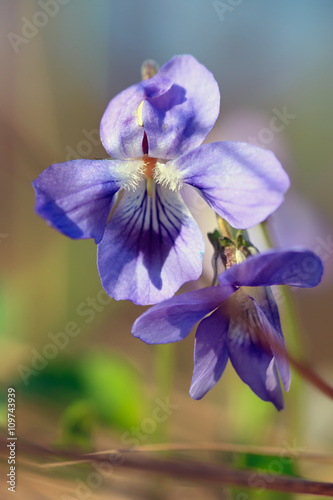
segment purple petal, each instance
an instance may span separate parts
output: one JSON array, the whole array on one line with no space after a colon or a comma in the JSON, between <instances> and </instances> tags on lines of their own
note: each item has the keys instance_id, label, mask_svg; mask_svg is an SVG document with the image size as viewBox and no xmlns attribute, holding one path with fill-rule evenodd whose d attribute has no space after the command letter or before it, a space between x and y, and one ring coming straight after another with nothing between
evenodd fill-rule
<instances>
[{"instance_id":1,"label":"purple petal","mask_svg":"<svg viewBox=\"0 0 333 500\"><path fill-rule=\"evenodd\" d=\"M216 308L234 292L234 287L209 287L181 294L160 303L151 308L140 316L135 322L132 328L132 334L149 344L161 344L179 341L188 335L195 324Z\"/></svg>"},{"instance_id":2,"label":"purple petal","mask_svg":"<svg viewBox=\"0 0 333 500\"><path fill-rule=\"evenodd\" d=\"M228 360L228 351L226 345L226 341L229 324L229 318L222 305L208 317L202 320L198 326L195 338L194 361L194 368L190 391L190 396L194 399L201 399L218 381L222 375Z\"/></svg>"},{"instance_id":3,"label":"purple petal","mask_svg":"<svg viewBox=\"0 0 333 500\"><path fill-rule=\"evenodd\" d=\"M275 359L272 353L263 347L262 342L258 337L256 332L258 327L263 331L256 309L252 300L248 296L247 311L247 318L233 314L230 320L229 333L228 331L227 346L230 360L239 377L250 387L255 394L265 401L271 401L276 407L279 410L283 408L283 398L276 366Z\"/></svg>"},{"instance_id":4,"label":"purple petal","mask_svg":"<svg viewBox=\"0 0 333 500\"><path fill-rule=\"evenodd\" d=\"M64 234L74 239L83 238L94 238L97 244L102 238L115 194L127 178L127 169L123 170L123 162L119 162L107 160L100 161L84 160L75 160L59 164L54 164L41 173L37 179L32 183L36 194L36 212L52 226Z\"/></svg>"},{"instance_id":5,"label":"purple petal","mask_svg":"<svg viewBox=\"0 0 333 500\"><path fill-rule=\"evenodd\" d=\"M171 297L179 288L185 282L198 279L202 270L202 258L204 250L204 242L201 232L179 194L157 185L155 187L152 198L146 192L146 182L142 183L135 191L125 191L124 195L111 218L107 226L104 237L98 247L98 266L103 286L109 295L117 300L129 300L141 305L156 303Z\"/></svg>"},{"instance_id":6,"label":"purple petal","mask_svg":"<svg viewBox=\"0 0 333 500\"><path fill-rule=\"evenodd\" d=\"M112 158L120 159L141 157L144 153L143 148L144 128L140 124L137 110L142 101L146 99L155 97L163 94L171 87L172 83L167 79L157 74L151 79L135 84L123 91L111 100L105 111L101 121L100 132L101 138L103 145Z\"/></svg>"},{"instance_id":7,"label":"purple petal","mask_svg":"<svg viewBox=\"0 0 333 500\"><path fill-rule=\"evenodd\" d=\"M283 384L286 391L290 389L291 375L289 361L287 352L284 340L277 306L272 293L269 287L261 288L263 292L263 298L259 303L255 300L253 301L256 308L259 320L266 338L270 345L273 353L274 354L281 378Z\"/></svg>"},{"instance_id":8,"label":"purple petal","mask_svg":"<svg viewBox=\"0 0 333 500\"><path fill-rule=\"evenodd\" d=\"M173 85L169 90L162 95L145 100L143 107L143 122L148 141L150 156L165 159L175 158L191 149L200 145L214 125L219 113L220 97L218 86L212 74L192 56L188 55L174 56L170 61L163 65L156 76L163 77L171 81Z\"/></svg>"},{"instance_id":9,"label":"purple petal","mask_svg":"<svg viewBox=\"0 0 333 500\"><path fill-rule=\"evenodd\" d=\"M218 142L203 145L182 156L173 162L173 166L182 173L183 181L199 189L203 197L211 207L233 227L242 229L251 227L261 222L277 209L283 200L283 196L289 185L289 178L272 152L248 144L237 142Z\"/></svg>"},{"instance_id":10,"label":"purple petal","mask_svg":"<svg viewBox=\"0 0 333 500\"><path fill-rule=\"evenodd\" d=\"M219 280L222 285L227 284L237 286L260 286L283 285L291 285L301 287L314 287L320 282L323 272L323 266L320 258L312 252L308 250L295 248L290 250L273 250L247 258L246 260L239 264L231 267L219 276Z\"/></svg>"}]
</instances>

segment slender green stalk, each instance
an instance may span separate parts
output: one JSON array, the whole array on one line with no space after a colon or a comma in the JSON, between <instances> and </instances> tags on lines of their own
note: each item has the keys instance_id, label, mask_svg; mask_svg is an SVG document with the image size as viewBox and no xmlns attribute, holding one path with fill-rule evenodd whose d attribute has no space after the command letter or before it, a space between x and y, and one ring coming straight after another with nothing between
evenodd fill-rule
<instances>
[{"instance_id":1,"label":"slender green stalk","mask_svg":"<svg viewBox=\"0 0 333 500\"><path fill-rule=\"evenodd\" d=\"M288 348L291 347L291 350L299 355L302 351L300 337L299 325L296 316L290 291L287 286L279 286L280 300L278 300L278 306L283 305L283 308L279 307L279 310L284 333L287 343ZM292 389L296 397L290 402L292 407L291 418L291 427L294 438L295 435L300 436L300 427L299 423L301 416L300 409L300 390L300 379L297 378L293 380ZM269 232L267 223L266 221L260 224L264 238L268 248L274 248ZM295 368L294 363L293 366Z\"/></svg>"},{"instance_id":2,"label":"slender green stalk","mask_svg":"<svg viewBox=\"0 0 333 500\"><path fill-rule=\"evenodd\" d=\"M279 290L281 294L278 302L283 304L281 315L284 326L284 331L287 332L288 344L292 347L293 351L300 355L303 354L300 330L299 324L297 318L294 307L291 292L287 286L280 286ZM274 247L269 233L267 221L260 224L264 238L269 249Z\"/></svg>"},{"instance_id":3,"label":"slender green stalk","mask_svg":"<svg viewBox=\"0 0 333 500\"><path fill-rule=\"evenodd\" d=\"M304 357L302 346L299 322L298 322L293 303L291 292L287 286L281 286L283 303L282 314L282 322L284 327L284 331L287 332L288 345L291 346L293 352L297 353L298 357ZM330 385L323 379L305 362L300 361L289 354L289 360L291 365L302 379L309 382L312 386L331 399L333 399L333 387ZM271 242L266 222L261 224L261 225L266 242L271 247Z\"/></svg>"}]
</instances>

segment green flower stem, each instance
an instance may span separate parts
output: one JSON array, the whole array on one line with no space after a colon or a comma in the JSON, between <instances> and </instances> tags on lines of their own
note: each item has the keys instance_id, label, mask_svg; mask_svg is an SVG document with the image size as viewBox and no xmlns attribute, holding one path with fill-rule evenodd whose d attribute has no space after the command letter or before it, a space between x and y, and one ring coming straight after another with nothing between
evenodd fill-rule
<instances>
[{"instance_id":1,"label":"green flower stem","mask_svg":"<svg viewBox=\"0 0 333 500\"><path fill-rule=\"evenodd\" d=\"M286 338L287 348L291 348L291 350L299 356L303 354L300 330L295 311L291 292L287 286L279 286L280 298L278 301L278 305L283 304L282 308L279 307L279 312L281 317L282 329ZM288 404L292 407L290 421L290 428L292 431L293 437L302 438L299 422L302 417L300 410L300 385L301 378L297 377L292 382L292 390L296 396L290 399ZM267 221L260 224L260 225L266 244L270 248L274 248L269 232ZM295 367L294 363L291 363L294 369ZM299 376L299 372L297 369L297 373Z\"/></svg>"},{"instance_id":2,"label":"green flower stem","mask_svg":"<svg viewBox=\"0 0 333 500\"><path fill-rule=\"evenodd\" d=\"M323 394L333 400L333 387L330 385L308 366L308 364L298 360L304 358L304 351L302 348L302 344L299 323L294 309L292 295L288 286L281 286L283 305L281 317L282 317L283 329L287 334L288 344L293 352L297 353L297 358L289 354L290 364L301 378L309 383ZM266 242L271 247L271 242L267 228L267 223L265 222L261 224L261 225ZM296 386L294 382L292 386Z\"/></svg>"},{"instance_id":3,"label":"green flower stem","mask_svg":"<svg viewBox=\"0 0 333 500\"><path fill-rule=\"evenodd\" d=\"M282 321L284 325L284 329L287 333L288 343L294 351L299 355L303 355L302 345L299 325L295 311L292 296L290 289L286 286L280 286L279 289L281 293L281 298L279 302L283 304L282 313ZM260 224L264 238L268 248L274 248L269 233L267 221Z\"/></svg>"}]
</instances>

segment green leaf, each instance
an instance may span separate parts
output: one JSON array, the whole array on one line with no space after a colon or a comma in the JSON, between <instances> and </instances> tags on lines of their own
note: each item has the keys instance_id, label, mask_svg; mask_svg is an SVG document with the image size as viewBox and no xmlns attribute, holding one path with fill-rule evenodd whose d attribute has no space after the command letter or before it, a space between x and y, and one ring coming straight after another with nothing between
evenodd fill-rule
<instances>
[{"instance_id":1,"label":"green leaf","mask_svg":"<svg viewBox=\"0 0 333 500\"><path fill-rule=\"evenodd\" d=\"M119 355L103 353L96 353L87 355L80 363L79 369L80 377L85 385L87 397L93 402L96 413L103 423L111 425L121 429L127 429L140 423L145 415L146 407L146 402L143 391L143 383L138 373L129 361Z\"/></svg>"},{"instance_id":2,"label":"green leaf","mask_svg":"<svg viewBox=\"0 0 333 500\"><path fill-rule=\"evenodd\" d=\"M87 450L92 449L92 435L95 419L95 414L91 402L84 400L76 400L66 408L61 417L61 437L57 444L63 447L86 449Z\"/></svg>"}]
</instances>

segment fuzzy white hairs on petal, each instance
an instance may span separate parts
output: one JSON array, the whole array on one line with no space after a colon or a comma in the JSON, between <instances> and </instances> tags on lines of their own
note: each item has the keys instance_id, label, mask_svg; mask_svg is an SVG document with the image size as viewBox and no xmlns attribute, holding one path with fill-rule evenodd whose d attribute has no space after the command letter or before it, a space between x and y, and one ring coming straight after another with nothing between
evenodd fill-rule
<instances>
[{"instance_id":1,"label":"fuzzy white hairs on petal","mask_svg":"<svg viewBox=\"0 0 333 500\"><path fill-rule=\"evenodd\" d=\"M183 182L183 178L181 172L175 169L171 161L166 163L160 162L156 162L156 165L154 169L154 180L160 184L164 187L168 188L173 191L178 191L182 188Z\"/></svg>"},{"instance_id":2,"label":"fuzzy white hairs on petal","mask_svg":"<svg viewBox=\"0 0 333 500\"><path fill-rule=\"evenodd\" d=\"M122 188L126 190L135 190L138 186L140 182L144 179L144 163L141 158L137 160L122 161L118 171L122 179Z\"/></svg>"}]
</instances>

